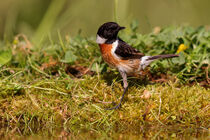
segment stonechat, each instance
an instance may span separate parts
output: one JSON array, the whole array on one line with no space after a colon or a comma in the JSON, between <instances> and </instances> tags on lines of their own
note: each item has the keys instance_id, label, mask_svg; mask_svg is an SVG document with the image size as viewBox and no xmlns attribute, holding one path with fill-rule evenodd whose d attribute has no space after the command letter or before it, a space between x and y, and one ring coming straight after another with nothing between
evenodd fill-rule
<instances>
[{"instance_id":1,"label":"stonechat","mask_svg":"<svg viewBox=\"0 0 210 140\"><path fill-rule=\"evenodd\" d=\"M103 60L111 67L118 69L123 79L123 83L124 91L120 100L120 103L114 107L108 109L110 109L110 110L119 108L126 92L128 88L127 77L127 76L140 74L140 71L145 69L149 64L155 60L163 58L169 58L178 57L178 55L174 54L168 54L152 56L146 56L138 50L132 47L128 44L118 37L118 32L123 29L125 29L125 27L121 27L121 26L114 22L107 22L100 26L97 33L97 37L96 41L99 45Z\"/></svg>"}]
</instances>

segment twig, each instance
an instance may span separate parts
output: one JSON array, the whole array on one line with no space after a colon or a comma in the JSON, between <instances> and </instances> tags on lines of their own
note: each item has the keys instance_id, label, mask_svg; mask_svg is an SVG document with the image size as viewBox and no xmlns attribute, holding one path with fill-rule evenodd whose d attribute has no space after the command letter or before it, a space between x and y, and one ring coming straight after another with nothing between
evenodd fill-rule
<instances>
[{"instance_id":1,"label":"twig","mask_svg":"<svg viewBox=\"0 0 210 140\"><path fill-rule=\"evenodd\" d=\"M69 95L67 93L59 91L55 89L48 88L44 88L35 86L27 86L27 88L33 88L37 89L50 91L54 91L60 94L65 95Z\"/></svg>"},{"instance_id":2,"label":"twig","mask_svg":"<svg viewBox=\"0 0 210 140\"><path fill-rule=\"evenodd\" d=\"M209 131L209 129L201 126L199 127L205 130Z\"/></svg>"},{"instance_id":3,"label":"twig","mask_svg":"<svg viewBox=\"0 0 210 140\"><path fill-rule=\"evenodd\" d=\"M160 102L159 108L158 117L158 119L160 114L162 102L161 95L160 93L160 98L159 102Z\"/></svg>"},{"instance_id":4,"label":"twig","mask_svg":"<svg viewBox=\"0 0 210 140\"><path fill-rule=\"evenodd\" d=\"M37 102L34 97L31 96L30 93L26 92L30 99L33 105L37 107L39 110L40 108Z\"/></svg>"},{"instance_id":5,"label":"twig","mask_svg":"<svg viewBox=\"0 0 210 140\"><path fill-rule=\"evenodd\" d=\"M209 64L208 67L207 66L205 72L206 70L206 79L208 84L210 84L210 77L209 79L208 74Z\"/></svg>"},{"instance_id":6,"label":"twig","mask_svg":"<svg viewBox=\"0 0 210 140\"><path fill-rule=\"evenodd\" d=\"M41 70L37 68L36 69L36 65L35 67L31 62L31 60L28 56L29 63L32 68L38 72L44 75L45 75L45 76L50 78L51 76Z\"/></svg>"},{"instance_id":7,"label":"twig","mask_svg":"<svg viewBox=\"0 0 210 140\"><path fill-rule=\"evenodd\" d=\"M13 74L3 79L2 81L5 81L13 77L14 77L19 74L23 72L24 71L20 71L18 72Z\"/></svg>"},{"instance_id":8,"label":"twig","mask_svg":"<svg viewBox=\"0 0 210 140\"><path fill-rule=\"evenodd\" d=\"M104 104L110 104L114 102L106 102L98 100L96 100L96 102Z\"/></svg>"},{"instance_id":9,"label":"twig","mask_svg":"<svg viewBox=\"0 0 210 140\"><path fill-rule=\"evenodd\" d=\"M83 73L84 75L90 70L92 66L95 61L95 59L93 59L89 65L89 66Z\"/></svg>"},{"instance_id":10,"label":"twig","mask_svg":"<svg viewBox=\"0 0 210 140\"><path fill-rule=\"evenodd\" d=\"M164 125L166 125L162 123L155 115L152 110L150 110L152 114L155 118L160 124Z\"/></svg>"}]
</instances>

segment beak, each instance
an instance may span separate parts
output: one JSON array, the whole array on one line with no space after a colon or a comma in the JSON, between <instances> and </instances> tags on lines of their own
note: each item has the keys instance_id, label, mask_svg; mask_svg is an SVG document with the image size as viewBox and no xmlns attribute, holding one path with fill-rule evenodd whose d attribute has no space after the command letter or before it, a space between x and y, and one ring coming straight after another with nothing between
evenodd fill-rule
<instances>
[{"instance_id":1,"label":"beak","mask_svg":"<svg viewBox=\"0 0 210 140\"><path fill-rule=\"evenodd\" d=\"M119 30L125 29L125 27L120 27Z\"/></svg>"}]
</instances>

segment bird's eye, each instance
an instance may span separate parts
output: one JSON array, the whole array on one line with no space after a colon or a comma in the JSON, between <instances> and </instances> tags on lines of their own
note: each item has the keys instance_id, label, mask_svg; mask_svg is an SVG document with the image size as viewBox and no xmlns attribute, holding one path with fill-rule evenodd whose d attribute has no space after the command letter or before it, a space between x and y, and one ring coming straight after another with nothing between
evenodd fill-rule
<instances>
[{"instance_id":1,"label":"bird's eye","mask_svg":"<svg viewBox=\"0 0 210 140\"><path fill-rule=\"evenodd\" d=\"M117 28L114 26L109 29L114 30Z\"/></svg>"}]
</instances>

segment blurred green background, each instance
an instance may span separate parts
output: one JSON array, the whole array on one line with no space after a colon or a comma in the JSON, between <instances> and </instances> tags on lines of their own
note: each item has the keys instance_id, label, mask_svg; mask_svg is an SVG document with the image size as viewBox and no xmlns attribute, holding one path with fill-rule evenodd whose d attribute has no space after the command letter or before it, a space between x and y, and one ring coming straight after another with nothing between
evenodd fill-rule
<instances>
[{"instance_id":1,"label":"blurred green background","mask_svg":"<svg viewBox=\"0 0 210 140\"><path fill-rule=\"evenodd\" d=\"M138 20L140 26L138 30L139 32L144 33L150 32L154 27L159 26L176 25L185 24L193 26L206 25L210 25L210 7L209 9L210 1L208 0L4 0L6 1L1 0L0 5L0 40L12 40L15 34L23 33L34 40L34 41L39 40L45 35L49 33L53 35L59 31L63 35L69 34L69 35L73 36L80 32L84 36L95 35L99 25L107 21L117 20L122 25L127 26L134 19Z\"/></svg>"}]
</instances>

